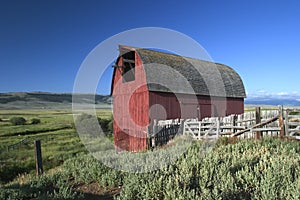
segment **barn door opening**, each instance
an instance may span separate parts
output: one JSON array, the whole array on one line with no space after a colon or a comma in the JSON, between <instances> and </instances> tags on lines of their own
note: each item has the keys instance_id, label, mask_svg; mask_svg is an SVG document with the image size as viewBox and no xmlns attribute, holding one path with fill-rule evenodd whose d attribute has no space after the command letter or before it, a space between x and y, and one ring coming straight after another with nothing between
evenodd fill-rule
<instances>
[{"instance_id":1,"label":"barn door opening","mask_svg":"<svg viewBox=\"0 0 300 200\"><path fill-rule=\"evenodd\" d=\"M122 78L123 76L123 83L128 82L134 81L135 79L135 53L134 51L130 51L122 55L123 64L122 68L123 66Z\"/></svg>"}]
</instances>

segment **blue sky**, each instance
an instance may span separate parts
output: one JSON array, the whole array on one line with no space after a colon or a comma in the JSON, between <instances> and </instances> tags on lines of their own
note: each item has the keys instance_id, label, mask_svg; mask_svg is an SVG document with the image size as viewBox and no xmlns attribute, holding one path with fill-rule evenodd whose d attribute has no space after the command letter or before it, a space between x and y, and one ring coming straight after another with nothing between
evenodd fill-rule
<instances>
[{"instance_id":1,"label":"blue sky","mask_svg":"<svg viewBox=\"0 0 300 200\"><path fill-rule=\"evenodd\" d=\"M248 95L286 95L291 94L300 96L299 80L300 64L299 54L300 50L300 1L277 1L242 0L172 1L69 1L63 0L35 1L29 0L25 1L1 0L0 8L0 92L33 91L62 92L72 92L74 80L81 64L90 51L107 38L126 30L141 27L160 27L172 29L183 33L193 38L205 48L214 61L231 66L240 74L244 82ZM111 77L110 67L99 84L98 93L109 94Z\"/></svg>"}]
</instances>

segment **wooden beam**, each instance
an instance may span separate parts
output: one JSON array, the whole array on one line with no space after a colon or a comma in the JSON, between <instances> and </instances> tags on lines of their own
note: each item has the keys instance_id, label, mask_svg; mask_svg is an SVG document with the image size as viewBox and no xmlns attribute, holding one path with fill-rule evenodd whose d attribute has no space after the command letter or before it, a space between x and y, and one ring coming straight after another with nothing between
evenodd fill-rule
<instances>
[{"instance_id":1,"label":"wooden beam","mask_svg":"<svg viewBox=\"0 0 300 200\"><path fill-rule=\"evenodd\" d=\"M134 65L135 61L133 60L123 58L123 62L133 63Z\"/></svg>"},{"instance_id":2,"label":"wooden beam","mask_svg":"<svg viewBox=\"0 0 300 200\"><path fill-rule=\"evenodd\" d=\"M123 66L120 66L115 64L111 66L114 68L123 68Z\"/></svg>"},{"instance_id":3,"label":"wooden beam","mask_svg":"<svg viewBox=\"0 0 300 200\"><path fill-rule=\"evenodd\" d=\"M271 127L267 128L255 128L251 130L255 131L280 131L280 127Z\"/></svg>"},{"instance_id":4,"label":"wooden beam","mask_svg":"<svg viewBox=\"0 0 300 200\"><path fill-rule=\"evenodd\" d=\"M114 68L117 68L120 74L122 74L121 68L122 70L123 66L119 66L115 64L116 65L111 66Z\"/></svg>"},{"instance_id":5,"label":"wooden beam","mask_svg":"<svg viewBox=\"0 0 300 200\"><path fill-rule=\"evenodd\" d=\"M254 125L253 127L249 128L246 129L235 133L231 135L231 137L235 137L240 135L251 130L252 129L254 129L265 125L275 121L279 119L279 115L277 116L276 116L259 124Z\"/></svg>"}]
</instances>

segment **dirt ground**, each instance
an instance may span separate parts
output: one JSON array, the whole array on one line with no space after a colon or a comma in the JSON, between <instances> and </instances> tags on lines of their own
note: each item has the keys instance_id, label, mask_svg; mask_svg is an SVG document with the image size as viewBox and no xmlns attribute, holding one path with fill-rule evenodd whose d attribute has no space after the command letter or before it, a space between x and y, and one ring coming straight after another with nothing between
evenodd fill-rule
<instances>
[{"instance_id":1,"label":"dirt ground","mask_svg":"<svg viewBox=\"0 0 300 200\"><path fill-rule=\"evenodd\" d=\"M95 182L87 184L81 183L73 185L74 190L78 192L80 192L84 195L84 199L95 200L112 200L114 196L119 194L122 188L118 187L101 187Z\"/></svg>"}]
</instances>

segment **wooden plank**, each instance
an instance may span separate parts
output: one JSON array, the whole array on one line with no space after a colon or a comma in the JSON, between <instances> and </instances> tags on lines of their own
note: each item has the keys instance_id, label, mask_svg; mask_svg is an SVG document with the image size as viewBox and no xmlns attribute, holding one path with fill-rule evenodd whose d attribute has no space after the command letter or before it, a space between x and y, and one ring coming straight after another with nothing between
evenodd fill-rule
<instances>
[{"instance_id":1,"label":"wooden plank","mask_svg":"<svg viewBox=\"0 0 300 200\"><path fill-rule=\"evenodd\" d=\"M209 129L213 126L215 126L215 122L214 124L212 124L209 126L201 126L201 129Z\"/></svg>"},{"instance_id":2,"label":"wooden plank","mask_svg":"<svg viewBox=\"0 0 300 200\"><path fill-rule=\"evenodd\" d=\"M199 129L199 126L201 125L186 125L191 129ZM200 127L203 128L209 128L211 126L206 126L204 127Z\"/></svg>"},{"instance_id":3,"label":"wooden plank","mask_svg":"<svg viewBox=\"0 0 300 200\"><path fill-rule=\"evenodd\" d=\"M133 60L123 58L123 62L134 63L136 62Z\"/></svg>"},{"instance_id":4,"label":"wooden plank","mask_svg":"<svg viewBox=\"0 0 300 200\"><path fill-rule=\"evenodd\" d=\"M244 129L247 127L243 126L220 126L221 129ZM232 132L234 132L233 130Z\"/></svg>"},{"instance_id":5,"label":"wooden plank","mask_svg":"<svg viewBox=\"0 0 300 200\"><path fill-rule=\"evenodd\" d=\"M296 133L300 133L300 129L296 128L297 129L290 129L288 133L286 133L290 136L292 136Z\"/></svg>"},{"instance_id":6,"label":"wooden plank","mask_svg":"<svg viewBox=\"0 0 300 200\"><path fill-rule=\"evenodd\" d=\"M246 129L235 133L231 135L231 137L235 137L240 135L251 130L252 129L257 128L263 126L267 124L275 121L278 120L279 116L275 116L277 117L274 117L266 121L259 124L254 125L253 127L249 128Z\"/></svg>"},{"instance_id":7,"label":"wooden plank","mask_svg":"<svg viewBox=\"0 0 300 200\"><path fill-rule=\"evenodd\" d=\"M253 131L280 131L281 130L280 127L268 127L266 128L255 128L251 130Z\"/></svg>"},{"instance_id":8,"label":"wooden plank","mask_svg":"<svg viewBox=\"0 0 300 200\"><path fill-rule=\"evenodd\" d=\"M293 129L289 129L289 132L296 132L294 131L299 132L300 132L300 127L299 126Z\"/></svg>"},{"instance_id":9,"label":"wooden plank","mask_svg":"<svg viewBox=\"0 0 300 200\"><path fill-rule=\"evenodd\" d=\"M209 122L204 121L200 123L205 124L214 124L216 122L211 122L213 121Z\"/></svg>"},{"instance_id":10,"label":"wooden plank","mask_svg":"<svg viewBox=\"0 0 300 200\"><path fill-rule=\"evenodd\" d=\"M237 120L236 123L241 123L246 122L255 121L255 118L251 119L247 119L241 120Z\"/></svg>"},{"instance_id":11,"label":"wooden plank","mask_svg":"<svg viewBox=\"0 0 300 200\"><path fill-rule=\"evenodd\" d=\"M294 118L299 119L300 117L300 115L289 115L286 117L290 118Z\"/></svg>"},{"instance_id":12,"label":"wooden plank","mask_svg":"<svg viewBox=\"0 0 300 200\"><path fill-rule=\"evenodd\" d=\"M300 126L300 122L288 122L288 125L293 126Z\"/></svg>"}]
</instances>

